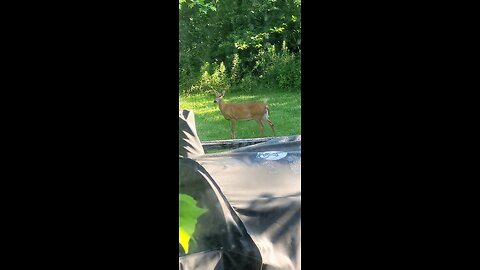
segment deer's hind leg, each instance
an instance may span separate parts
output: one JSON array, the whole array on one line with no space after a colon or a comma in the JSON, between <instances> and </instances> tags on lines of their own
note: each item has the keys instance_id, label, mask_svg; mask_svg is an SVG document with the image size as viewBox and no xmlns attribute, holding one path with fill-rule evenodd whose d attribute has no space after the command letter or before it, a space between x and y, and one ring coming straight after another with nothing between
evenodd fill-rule
<instances>
[{"instance_id":1,"label":"deer's hind leg","mask_svg":"<svg viewBox=\"0 0 480 270\"><path fill-rule=\"evenodd\" d=\"M276 136L276 134L273 122L270 121L268 117L268 114L265 114L262 119L262 121L266 121L271 128L273 132L273 135Z\"/></svg>"},{"instance_id":2,"label":"deer's hind leg","mask_svg":"<svg viewBox=\"0 0 480 270\"><path fill-rule=\"evenodd\" d=\"M262 122L261 119L255 119L256 123L257 122L259 129L260 133L260 137L263 137L264 135L264 127Z\"/></svg>"}]
</instances>

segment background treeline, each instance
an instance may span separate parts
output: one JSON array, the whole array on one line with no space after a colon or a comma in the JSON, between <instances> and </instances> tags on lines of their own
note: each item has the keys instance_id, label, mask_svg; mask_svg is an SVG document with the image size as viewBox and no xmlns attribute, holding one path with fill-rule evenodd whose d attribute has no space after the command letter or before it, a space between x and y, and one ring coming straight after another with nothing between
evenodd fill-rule
<instances>
[{"instance_id":1,"label":"background treeline","mask_svg":"<svg viewBox=\"0 0 480 270\"><path fill-rule=\"evenodd\" d=\"M179 0L179 88L180 94L190 94L207 92L211 90L235 92L281 91L300 92L301 40L301 0Z\"/></svg>"}]
</instances>

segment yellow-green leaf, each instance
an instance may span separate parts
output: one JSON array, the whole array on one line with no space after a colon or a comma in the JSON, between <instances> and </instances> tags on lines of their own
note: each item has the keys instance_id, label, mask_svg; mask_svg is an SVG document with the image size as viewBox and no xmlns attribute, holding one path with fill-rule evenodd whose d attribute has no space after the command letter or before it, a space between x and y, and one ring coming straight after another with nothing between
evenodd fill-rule
<instances>
[{"instance_id":1,"label":"yellow-green leaf","mask_svg":"<svg viewBox=\"0 0 480 270\"><path fill-rule=\"evenodd\" d=\"M182 246L185 251L185 253L188 253L190 237L191 236L187 233L186 233L184 229L180 227L179 230L179 242Z\"/></svg>"},{"instance_id":2,"label":"yellow-green leaf","mask_svg":"<svg viewBox=\"0 0 480 270\"><path fill-rule=\"evenodd\" d=\"M189 242L192 238L195 231L195 227L198 219L201 215L207 211L207 209L197 207L197 203L194 198L186 194L179 194L179 242L187 254L189 250Z\"/></svg>"}]
</instances>

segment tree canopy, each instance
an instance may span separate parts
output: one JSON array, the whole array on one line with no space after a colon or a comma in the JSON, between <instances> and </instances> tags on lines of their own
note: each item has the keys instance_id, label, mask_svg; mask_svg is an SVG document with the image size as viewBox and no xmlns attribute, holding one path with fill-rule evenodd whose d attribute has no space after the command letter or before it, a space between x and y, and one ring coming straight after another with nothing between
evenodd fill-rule
<instances>
[{"instance_id":1,"label":"tree canopy","mask_svg":"<svg viewBox=\"0 0 480 270\"><path fill-rule=\"evenodd\" d=\"M299 90L300 76L301 30L301 0L179 0L179 60L180 88L185 91L206 90L199 85L208 84L209 88L215 87L224 88L234 87L252 81L256 83L277 84L282 88Z\"/></svg>"}]
</instances>

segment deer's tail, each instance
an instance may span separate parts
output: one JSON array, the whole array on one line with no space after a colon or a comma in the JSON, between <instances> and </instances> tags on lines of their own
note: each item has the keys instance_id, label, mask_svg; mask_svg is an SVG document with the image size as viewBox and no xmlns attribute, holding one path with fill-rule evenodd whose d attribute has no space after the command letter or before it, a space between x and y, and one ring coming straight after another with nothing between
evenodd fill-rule
<instances>
[{"instance_id":1,"label":"deer's tail","mask_svg":"<svg viewBox=\"0 0 480 270\"><path fill-rule=\"evenodd\" d=\"M266 105L266 107L267 119L270 115L270 111L268 105Z\"/></svg>"}]
</instances>

